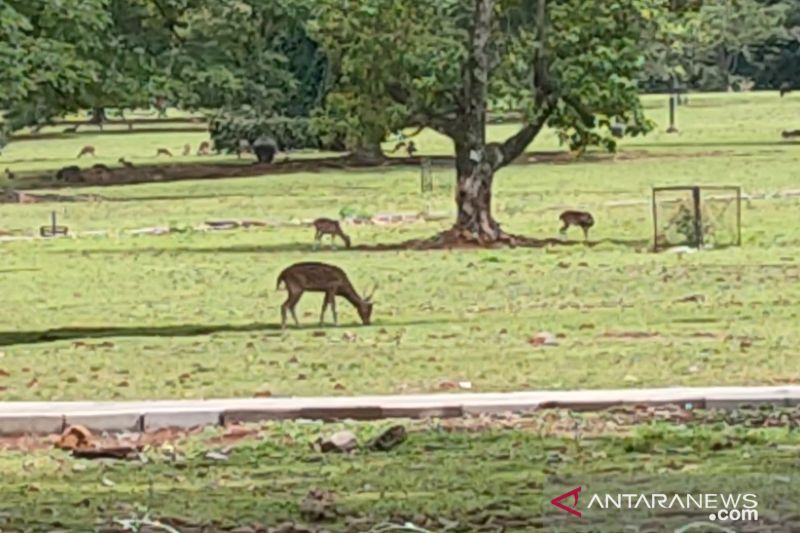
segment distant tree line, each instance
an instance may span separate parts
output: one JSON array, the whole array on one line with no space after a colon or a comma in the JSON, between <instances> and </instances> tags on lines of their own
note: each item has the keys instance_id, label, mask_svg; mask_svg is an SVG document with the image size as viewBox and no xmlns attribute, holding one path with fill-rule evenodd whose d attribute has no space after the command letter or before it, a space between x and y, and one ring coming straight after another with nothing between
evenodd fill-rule
<instances>
[{"instance_id":1,"label":"distant tree line","mask_svg":"<svg viewBox=\"0 0 800 533\"><path fill-rule=\"evenodd\" d=\"M663 0L667 12L655 33L645 43L647 47L647 64L640 82L641 89L646 92L669 92L676 85L682 88L696 91L761 90L788 88L800 89L800 0Z\"/></svg>"}]
</instances>

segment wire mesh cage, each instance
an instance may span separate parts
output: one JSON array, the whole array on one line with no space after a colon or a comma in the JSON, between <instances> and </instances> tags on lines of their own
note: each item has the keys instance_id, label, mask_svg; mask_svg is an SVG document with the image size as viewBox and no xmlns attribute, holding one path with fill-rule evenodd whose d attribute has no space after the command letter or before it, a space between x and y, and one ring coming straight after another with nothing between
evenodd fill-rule
<instances>
[{"instance_id":1,"label":"wire mesh cage","mask_svg":"<svg viewBox=\"0 0 800 533\"><path fill-rule=\"evenodd\" d=\"M679 246L687 246L699 248L718 248L741 245L741 189L737 186L678 186L652 188L652 206L654 230L654 250Z\"/></svg>"}]
</instances>

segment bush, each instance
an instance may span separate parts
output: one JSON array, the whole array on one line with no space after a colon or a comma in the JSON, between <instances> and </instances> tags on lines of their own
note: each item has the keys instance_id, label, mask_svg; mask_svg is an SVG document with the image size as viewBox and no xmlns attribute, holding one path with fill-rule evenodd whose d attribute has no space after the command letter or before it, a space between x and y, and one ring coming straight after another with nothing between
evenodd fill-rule
<instances>
[{"instance_id":1,"label":"bush","mask_svg":"<svg viewBox=\"0 0 800 533\"><path fill-rule=\"evenodd\" d=\"M266 154L271 150L258 147L272 147L271 152L302 149L321 149L326 148L321 139L312 128L309 119L304 117L270 117L258 116L250 110L244 110L236 113L222 113L210 119L210 129L211 137L217 150L229 153L238 153L241 149L240 142L244 141L256 151L258 156L262 153Z\"/></svg>"}]
</instances>

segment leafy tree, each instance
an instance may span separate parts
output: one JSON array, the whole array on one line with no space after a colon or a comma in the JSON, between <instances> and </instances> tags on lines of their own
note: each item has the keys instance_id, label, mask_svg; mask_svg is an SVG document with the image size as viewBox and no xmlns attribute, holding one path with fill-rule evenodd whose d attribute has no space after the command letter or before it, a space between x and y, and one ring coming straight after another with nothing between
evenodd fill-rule
<instances>
[{"instance_id":1,"label":"leafy tree","mask_svg":"<svg viewBox=\"0 0 800 533\"><path fill-rule=\"evenodd\" d=\"M483 243L509 240L491 213L493 175L520 155L546 125L557 128L575 149L597 144L614 149L609 127L616 118L627 123L626 134L641 134L651 126L643 117L636 81L644 62L639 41L661 15L658 4L649 0L445 0L430 3L413 0L360 0L356 2L320 0L312 31L330 56L335 57L341 69L330 97L348 101L343 110L354 136L364 124L375 124L374 113L386 124L386 131L402 120L406 126L428 126L451 138L455 146L457 219L450 236ZM487 117L491 102L498 102L494 110L503 111L503 102L514 102L522 112L523 122L518 132L501 143L488 142L486 133Z\"/></svg>"},{"instance_id":2,"label":"leafy tree","mask_svg":"<svg viewBox=\"0 0 800 533\"><path fill-rule=\"evenodd\" d=\"M306 22L312 15L313 2L305 0L280 0L271 2L235 0L217 0L209 3L203 10L195 10L189 14L187 36L180 49L183 59L177 74L189 92L182 99L186 105L216 109L212 136L218 149L236 152L241 138L252 142L261 137L273 139L275 146L285 148L318 147L320 138L311 131L309 117L321 102L328 84L328 60L306 31Z\"/></svg>"},{"instance_id":3,"label":"leafy tree","mask_svg":"<svg viewBox=\"0 0 800 533\"><path fill-rule=\"evenodd\" d=\"M777 42L783 41L787 35L784 26L788 4L778 2L768 6L757 0L705 0L695 16L690 19L689 29L692 52L697 61L698 75L706 80L704 85L724 90L730 90L739 79L735 74L741 59L753 64L756 58L754 52L760 47L762 55L777 53Z\"/></svg>"}]
</instances>

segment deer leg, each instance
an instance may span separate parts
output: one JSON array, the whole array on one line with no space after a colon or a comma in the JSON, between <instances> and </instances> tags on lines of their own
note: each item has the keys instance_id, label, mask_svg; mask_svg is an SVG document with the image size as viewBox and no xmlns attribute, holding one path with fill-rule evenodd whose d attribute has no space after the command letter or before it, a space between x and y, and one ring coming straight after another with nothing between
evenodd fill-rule
<instances>
[{"instance_id":1,"label":"deer leg","mask_svg":"<svg viewBox=\"0 0 800 533\"><path fill-rule=\"evenodd\" d=\"M296 326L299 326L299 322L296 315L295 308L296 304L299 302L301 294L298 294L294 299L290 307L291 314L294 320Z\"/></svg>"},{"instance_id":2,"label":"deer leg","mask_svg":"<svg viewBox=\"0 0 800 533\"><path fill-rule=\"evenodd\" d=\"M586 227L582 227L584 235L584 240L588 240L588 233L589 229Z\"/></svg>"},{"instance_id":3,"label":"deer leg","mask_svg":"<svg viewBox=\"0 0 800 533\"><path fill-rule=\"evenodd\" d=\"M281 305L281 325L282 329L285 329L286 325L287 311L288 304L290 300L290 298L286 298L288 299Z\"/></svg>"},{"instance_id":4,"label":"deer leg","mask_svg":"<svg viewBox=\"0 0 800 533\"><path fill-rule=\"evenodd\" d=\"M324 322L324 315L329 303L329 298L328 293L326 293L324 299L321 312L320 319L320 326L322 326Z\"/></svg>"},{"instance_id":5,"label":"deer leg","mask_svg":"<svg viewBox=\"0 0 800 533\"><path fill-rule=\"evenodd\" d=\"M563 227L560 228L559 233L564 237L566 237L566 234L569 227L569 223L565 221Z\"/></svg>"},{"instance_id":6,"label":"deer leg","mask_svg":"<svg viewBox=\"0 0 800 533\"><path fill-rule=\"evenodd\" d=\"M332 310L334 325L338 325L338 321L336 309L335 298L335 294L331 292L329 299L331 310Z\"/></svg>"},{"instance_id":7,"label":"deer leg","mask_svg":"<svg viewBox=\"0 0 800 533\"><path fill-rule=\"evenodd\" d=\"M282 317L282 328L285 328L286 322L286 311L288 310L291 314L294 320L296 326L299 326L299 322L296 315L295 310L295 306L299 301L302 293L294 293L290 292L288 298L281 307Z\"/></svg>"}]
</instances>

